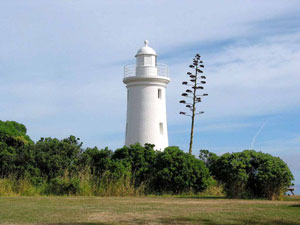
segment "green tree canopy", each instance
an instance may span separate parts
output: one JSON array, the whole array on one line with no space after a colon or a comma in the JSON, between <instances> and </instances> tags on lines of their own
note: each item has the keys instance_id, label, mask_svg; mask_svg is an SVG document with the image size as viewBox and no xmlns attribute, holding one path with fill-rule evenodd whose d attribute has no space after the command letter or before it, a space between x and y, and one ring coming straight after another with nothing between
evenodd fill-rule
<instances>
[{"instance_id":1,"label":"green tree canopy","mask_svg":"<svg viewBox=\"0 0 300 225\"><path fill-rule=\"evenodd\" d=\"M177 147L173 146L172 147L168 147L162 152L158 152L154 165L154 178L152 182L152 186L154 190L163 193L165 192L178 194L179 193L191 191L200 192L206 189L209 185L211 180L208 169L202 161L189 154L184 152Z\"/></svg>"},{"instance_id":2,"label":"green tree canopy","mask_svg":"<svg viewBox=\"0 0 300 225\"><path fill-rule=\"evenodd\" d=\"M18 123L14 121L5 121L5 122L0 120L0 142L4 142L7 146L17 147L28 144L33 143L33 142L30 138L26 133L27 131L26 127L22 124Z\"/></svg>"},{"instance_id":3,"label":"green tree canopy","mask_svg":"<svg viewBox=\"0 0 300 225\"><path fill-rule=\"evenodd\" d=\"M80 155L82 151L81 147L83 143L79 142L80 139L73 136L68 137L62 140L59 140L55 138L42 138L35 144L34 149L34 155L36 167L40 169L41 175L49 180L58 176L62 176L66 172L70 173L77 172Z\"/></svg>"},{"instance_id":4,"label":"green tree canopy","mask_svg":"<svg viewBox=\"0 0 300 225\"><path fill-rule=\"evenodd\" d=\"M259 197L273 199L278 198L286 189L291 183L293 179L293 176L286 163L279 158L268 154L251 150L246 150L242 152L226 153L219 157L202 151L200 154L200 158L205 159L212 174L217 180L224 184L227 194L232 197ZM209 156L206 159L203 155Z\"/></svg>"},{"instance_id":5,"label":"green tree canopy","mask_svg":"<svg viewBox=\"0 0 300 225\"><path fill-rule=\"evenodd\" d=\"M129 167L131 170L132 178L133 176L135 186L139 186L141 184L150 180L152 176L154 163L156 155L156 151L154 149L154 145L149 144L145 144L145 146L144 147L137 143L138 144L130 145L129 147L125 146L122 148L117 149L113 154L112 157L113 160L120 161Z\"/></svg>"},{"instance_id":6,"label":"green tree canopy","mask_svg":"<svg viewBox=\"0 0 300 225\"><path fill-rule=\"evenodd\" d=\"M6 122L0 120L0 176L5 177L11 175L15 175L13 176L19 177L23 176L27 174L35 174L39 172L34 169L33 163L32 146L33 142L26 133L27 132L26 127L22 124L18 123L14 121L4 121Z\"/></svg>"}]
</instances>

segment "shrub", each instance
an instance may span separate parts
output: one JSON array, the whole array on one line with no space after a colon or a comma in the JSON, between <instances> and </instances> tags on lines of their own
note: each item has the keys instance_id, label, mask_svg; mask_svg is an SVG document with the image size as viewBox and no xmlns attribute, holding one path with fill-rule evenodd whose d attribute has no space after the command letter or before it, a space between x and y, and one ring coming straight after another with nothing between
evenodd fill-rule
<instances>
[{"instance_id":1,"label":"shrub","mask_svg":"<svg viewBox=\"0 0 300 225\"><path fill-rule=\"evenodd\" d=\"M33 142L26 133L27 131L26 127L22 124L18 123L14 121L5 121L5 122L0 120L0 142L3 142L7 144L7 146L18 147L29 144L32 144Z\"/></svg>"},{"instance_id":2,"label":"shrub","mask_svg":"<svg viewBox=\"0 0 300 225\"><path fill-rule=\"evenodd\" d=\"M63 176L66 170L67 170L70 175L78 173L78 165L79 157L82 151L81 147L82 143L79 142L79 138L73 137L75 136L71 136L62 140L59 140L55 138L42 138L38 141L34 147L34 157L35 167L39 169L41 176L45 177L49 181L57 177Z\"/></svg>"},{"instance_id":3,"label":"shrub","mask_svg":"<svg viewBox=\"0 0 300 225\"><path fill-rule=\"evenodd\" d=\"M131 181L136 188L145 183L148 183L152 176L154 168L153 168L156 155L156 151L153 149L154 145L149 144L145 144L145 147L144 147L137 143L138 144L130 145L129 147L125 146L122 148L118 149L114 152L112 156L112 160L117 161L123 163L125 167L129 168L132 176Z\"/></svg>"},{"instance_id":4,"label":"shrub","mask_svg":"<svg viewBox=\"0 0 300 225\"><path fill-rule=\"evenodd\" d=\"M64 176L66 177L58 177L51 179L49 183L46 186L44 190L44 194L64 195L75 195L80 192L80 179L76 177L71 177L71 178Z\"/></svg>"},{"instance_id":5,"label":"shrub","mask_svg":"<svg viewBox=\"0 0 300 225\"><path fill-rule=\"evenodd\" d=\"M177 147L168 147L162 152L158 152L154 165L153 178L151 182L151 186L153 191L161 193L165 193L180 194L180 193L193 191L194 192L200 192L206 189L209 185L211 181L210 175L208 170L202 161L187 153L185 153Z\"/></svg>"},{"instance_id":6,"label":"shrub","mask_svg":"<svg viewBox=\"0 0 300 225\"><path fill-rule=\"evenodd\" d=\"M225 189L228 196L236 198L243 197L255 197L273 199L278 199L281 195L291 183L293 176L287 165L280 158L272 156L272 155L252 150L246 150L242 152L229 153L224 154L211 162L210 168L213 168L211 172L217 180L224 184Z\"/></svg>"},{"instance_id":7,"label":"shrub","mask_svg":"<svg viewBox=\"0 0 300 225\"><path fill-rule=\"evenodd\" d=\"M9 177L1 179L0 180L0 196L32 196L40 194L40 192L39 188L33 185L29 180L25 179L17 179L17 178L13 176L9 176Z\"/></svg>"},{"instance_id":8,"label":"shrub","mask_svg":"<svg viewBox=\"0 0 300 225\"><path fill-rule=\"evenodd\" d=\"M12 196L17 194L15 193L14 190L15 181L11 179L7 178L2 178L4 179L0 179L0 196Z\"/></svg>"},{"instance_id":9,"label":"shrub","mask_svg":"<svg viewBox=\"0 0 300 225\"><path fill-rule=\"evenodd\" d=\"M34 177L39 176L40 173L38 168L35 167L33 152L32 145L26 145L18 147L14 148L16 147L9 146L2 142L2 144L0 141L0 177L7 177L11 175L13 175L18 178L30 177Z\"/></svg>"},{"instance_id":10,"label":"shrub","mask_svg":"<svg viewBox=\"0 0 300 225\"><path fill-rule=\"evenodd\" d=\"M95 176L100 177L103 175L105 171L109 170L112 166L113 162L111 158L112 154L112 151L107 148L99 150L97 147L93 147L95 148L88 148L83 152L81 156L81 160L82 168L87 167L87 166L90 168L91 174Z\"/></svg>"}]
</instances>

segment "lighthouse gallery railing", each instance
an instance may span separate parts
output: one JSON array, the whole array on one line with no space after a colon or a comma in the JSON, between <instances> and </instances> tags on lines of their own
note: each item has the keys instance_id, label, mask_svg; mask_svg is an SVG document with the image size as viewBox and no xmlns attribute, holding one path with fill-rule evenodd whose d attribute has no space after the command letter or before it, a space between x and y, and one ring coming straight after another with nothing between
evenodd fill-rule
<instances>
[{"instance_id":1,"label":"lighthouse gallery railing","mask_svg":"<svg viewBox=\"0 0 300 225\"><path fill-rule=\"evenodd\" d=\"M157 65L157 76L169 77L169 70L167 65L166 64L158 63ZM136 76L136 64L132 64L124 66L124 78L127 77ZM156 71L155 74L153 71L153 76L155 76L156 75ZM150 75L151 77L151 74Z\"/></svg>"}]
</instances>

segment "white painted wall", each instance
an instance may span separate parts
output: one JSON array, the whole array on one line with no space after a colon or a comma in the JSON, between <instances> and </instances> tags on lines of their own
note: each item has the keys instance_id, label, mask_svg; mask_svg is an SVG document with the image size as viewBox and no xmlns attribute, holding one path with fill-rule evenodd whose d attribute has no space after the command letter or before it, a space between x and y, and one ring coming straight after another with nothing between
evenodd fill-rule
<instances>
[{"instance_id":1,"label":"white painted wall","mask_svg":"<svg viewBox=\"0 0 300 225\"><path fill-rule=\"evenodd\" d=\"M161 150L168 146L167 116L166 115L166 86L170 79L164 76L158 76L156 64L156 55L155 51L146 45L146 46L139 50L136 56L137 58L136 73L134 76L126 77L123 80L127 88L127 115L126 132L125 145L134 144L138 142L143 145L146 143L155 144L155 148ZM160 98L158 95L159 88L161 93ZM149 48L149 51L145 50L145 48Z\"/></svg>"}]
</instances>

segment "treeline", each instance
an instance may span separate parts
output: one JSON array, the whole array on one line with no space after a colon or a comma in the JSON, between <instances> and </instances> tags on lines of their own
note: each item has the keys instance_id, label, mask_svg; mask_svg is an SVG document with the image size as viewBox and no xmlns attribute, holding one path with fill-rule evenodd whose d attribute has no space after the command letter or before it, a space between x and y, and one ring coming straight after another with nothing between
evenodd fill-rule
<instances>
[{"instance_id":1,"label":"treeline","mask_svg":"<svg viewBox=\"0 0 300 225\"><path fill-rule=\"evenodd\" d=\"M144 146L137 144L115 150L92 148L83 148L79 139L73 136L60 140L53 138L42 138L34 143L26 133L26 126L13 121L0 122L0 195L20 194L27 195L39 194L52 195L96 195L100 196L121 195L168 194L199 193L214 189L219 190L222 186L228 197L243 197L278 198L291 183L293 177L288 167L281 159L264 153L247 150L240 153L229 153L219 156L206 150L201 150L199 158L184 152L177 147L168 147L163 152L155 150L154 145L148 144Z\"/></svg>"}]
</instances>

